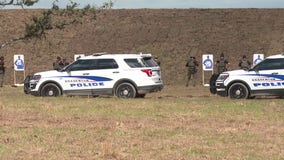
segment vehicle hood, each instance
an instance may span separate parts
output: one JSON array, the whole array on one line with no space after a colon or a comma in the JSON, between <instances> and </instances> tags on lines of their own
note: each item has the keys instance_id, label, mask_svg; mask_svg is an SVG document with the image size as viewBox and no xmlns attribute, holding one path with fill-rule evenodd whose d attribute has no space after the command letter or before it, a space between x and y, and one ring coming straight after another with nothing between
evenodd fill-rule
<instances>
[{"instance_id":1,"label":"vehicle hood","mask_svg":"<svg viewBox=\"0 0 284 160\"><path fill-rule=\"evenodd\" d=\"M60 72L56 70L51 70L47 71L35 73L35 75L41 75L43 77L58 76L62 75L63 73L64 72Z\"/></svg>"},{"instance_id":2,"label":"vehicle hood","mask_svg":"<svg viewBox=\"0 0 284 160\"><path fill-rule=\"evenodd\" d=\"M249 74L255 71L240 70L233 70L231 71L227 71L222 73L228 73L230 75L240 75L241 73L241 75L245 74Z\"/></svg>"}]
</instances>

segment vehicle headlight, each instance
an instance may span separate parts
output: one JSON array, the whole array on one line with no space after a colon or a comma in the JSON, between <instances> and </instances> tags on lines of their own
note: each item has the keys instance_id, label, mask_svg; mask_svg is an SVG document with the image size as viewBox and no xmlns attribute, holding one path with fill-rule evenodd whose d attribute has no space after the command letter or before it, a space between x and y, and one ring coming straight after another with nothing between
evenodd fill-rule
<instances>
[{"instance_id":1,"label":"vehicle headlight","mask_svg":"<svg viewBox=\"0 0 284 160\"><path fill-rule=\"evenodd\" d=\"M32 81L33 80L37 81L41 79L41 75L35 75L32 77Z\"/></svg>"},{"instance_id":2,"label":"vehicle headlight","mask_svg":"<svg viewBox=\"0 0 284 160\"><path fill-rule=\"evenodd\" d=\"M217 77L217 81L225 81L229 76L229 74L225 73L227 74L220 74L218 78Z\"/></svg>"}]
</instances>

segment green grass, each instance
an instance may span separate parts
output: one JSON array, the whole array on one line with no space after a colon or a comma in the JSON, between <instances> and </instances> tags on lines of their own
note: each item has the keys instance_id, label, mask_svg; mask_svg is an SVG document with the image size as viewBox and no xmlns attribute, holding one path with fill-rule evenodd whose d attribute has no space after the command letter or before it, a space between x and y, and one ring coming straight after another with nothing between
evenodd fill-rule
<instances>
[{"instance_id":1,"label":"green grass","mask_svg":"<svg viewBox=\"0 0 284 160\"><path fill-rule=\"evenodd\" d=\"M192 94L181 86L166 87L162 92L147 95L145 99L120 99L113 97L100 97L96 98L80 97L71 97L43 98L22 94L22 88L14 88L6 87L0 91L0 107L1 111L0 136L0 159L132 159L162 159L227 159L264 160L268 159L277 160L284 159L284 100L269 98L249 100L233 100L208 94L207 88L198 88L196 93Z\"/></svg>"}]
</instances>

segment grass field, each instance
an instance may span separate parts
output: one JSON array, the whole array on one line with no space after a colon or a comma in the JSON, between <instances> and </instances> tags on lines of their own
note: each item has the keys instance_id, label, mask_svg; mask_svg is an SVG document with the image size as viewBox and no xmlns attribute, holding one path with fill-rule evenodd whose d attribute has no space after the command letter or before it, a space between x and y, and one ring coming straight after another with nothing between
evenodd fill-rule
<instances>
[{"instance_id":1,"label":"grass field","mask_svg":"<svg viewBox=\"0 0 284 160\"><path fill-rule=\"evenodd\" d=\"M209 94L208 89L203 87L187 88L180 86L166 86L162 92L150 94L143 99L120 99L113 97L99 97L95 98L83 97L68 97L48 98L36 97L24 94L21 88L13 88L6 86L0 90L0 127L0 159L79 159L93 159L104 160L111 159L134 160L201 160L205 159L216 160L224 159L233 160L284 160L284 100L275 98L267 98L248 100L233 100Z\"/></svg>"}]
</instances>

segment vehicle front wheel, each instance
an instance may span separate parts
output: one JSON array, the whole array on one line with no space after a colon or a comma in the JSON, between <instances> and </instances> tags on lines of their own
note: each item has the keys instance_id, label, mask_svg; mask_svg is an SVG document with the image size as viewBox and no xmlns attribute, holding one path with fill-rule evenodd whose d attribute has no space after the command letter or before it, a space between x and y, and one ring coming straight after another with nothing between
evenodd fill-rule
<instances>
[{"instance_id":1,"label":"vehicle front wheel","mask_svg":"<svg viewBox=\"0 0 284 160\"><path fill-rule=\"evenodd\" d=\"M60 89L56 84L52 83L48 83L44 85L41 90L41 96L48 97L54 97L59 96L61 95L61 91Z\"/></svg>"},{"instance_id":2,"label":"vehicle front wheel","mask_svg":"<svg viewBox=\"0 0 284 160\"><path fill-rule=\"evenodd\" d=\"M126 82L124 83L122 83L117 86L115 91L115 95L120 98L135 98L136 96L136 91L135 87L130 83Z\"/></svg>"},{"instance_id":3,"label":"vehicle front wheel","mask_svg":"<svg viewBox=\"0 0 284 160\"><path fill-rule=\"evenodd\" d=\"M231 85L228 91L229 97L232 99L247 99L249 96L249 92L247 87L242 83L235 83Z\"/></svg>"}]
</instances>

